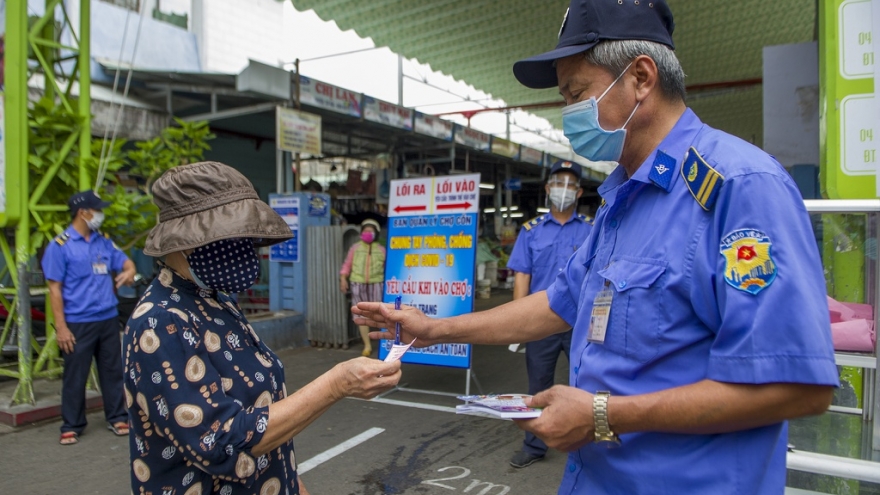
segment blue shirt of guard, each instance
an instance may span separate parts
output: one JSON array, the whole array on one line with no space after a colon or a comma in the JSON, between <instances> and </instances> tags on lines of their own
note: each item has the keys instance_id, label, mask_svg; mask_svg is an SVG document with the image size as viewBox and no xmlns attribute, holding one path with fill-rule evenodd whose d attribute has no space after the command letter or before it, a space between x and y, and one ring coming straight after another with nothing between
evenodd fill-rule
<instances>
[{"instance_id":1,"label":"blue shirt of guard","mask_svg":"<svg viewBox=\"0 0 880 495\"><path fill-rule=\"evenodd\" d=\"M512 270L530 275L529 294L547 289L564 268L568 260L582 244L592 228L584 215L573 214L564 224L560 224L549 212L526 222L520 231L507 265Z\"/></svg>"},{"instance_id":2,"label":"blue shirt of guard","mask_svg":"<svg viewBox=\"0 0 880 495\"><path fill-rule=\"evenodd\" d=\"M62 283L62 297L64 304L64 315L67 322L78 323L101 321L118 316L117 306L118 302L115 294L113 273L121 272L127 257L115 244L100 233L93 231L88 241L71 226L47 245L42 261L43 272L46 279Z\"/></svg>"},{"instance_id":3,"label":"blue shirt of guard","mask_svg":"<svg viewBox=\"0 0 880 495\"><path fill-rule=\"evenodd\" d=\"M591 393L608 389L613 396L645 394L705 380L747 384L786 382L838 386L838 375L834 360L822 266L810 222L799 192L787 172L769 155L742 140L705 125L688 108L667 137L630 179L619 166L598 190L605 201L597 213L591 234L547 292L551 309L573 326L570 385ZM787 422L754 429L713 435L644 432L621 435L622 446L612 449L591 443L570 454L559 493L671 494L690 493L733 494L780 494L784 492ZM604 286L613 290L609 324L603 344L586 341L594 298Z\"/></svg>"}]
</instances>

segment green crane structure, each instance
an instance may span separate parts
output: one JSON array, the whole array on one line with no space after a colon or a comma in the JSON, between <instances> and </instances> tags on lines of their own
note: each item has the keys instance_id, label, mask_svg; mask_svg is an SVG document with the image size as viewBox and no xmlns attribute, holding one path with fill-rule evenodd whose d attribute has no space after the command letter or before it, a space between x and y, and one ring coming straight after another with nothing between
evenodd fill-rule
<instances>
[{"instance_id":1,"label":"green crane structure","mask_svg":"<svg viewBox=\"0 0 880 495\"><path fill-rule=\"evenodd\" d=\"M13 286L0 288L0 302L10 314L3 328L1 342L6 340L14 327L18 333L18 360L16 368L0 367L0 375L19 379L12 403L35 403L32 383L35 377L57 377L61 371L51 314L51 305L47 304L47 338L43 346L32 336L30 302L31 295L47 293L43 287L31 289L28 267L37 252L31 238L32 225L42 225L45 212L67 210L67 205L47 204L43 196L67 156L79 143L79 187L82 191L91 187L86 165L91 158L90 107L90 0L79 0L78 27L73 23L63 0L45 0L45 13L41 16L28 18L27 1L6 2L5 79L5 184L6 202L0 214L0 227L6 228L6 235L0 236L0 246ZM45 79L44 94L81 118L80 127L64 142L57 159L42 176L30 177L28 162L28 80L38 72ZM66 29L70 36L71 46L61 44L59 33ZM79 98L72 98L73 88L78 88ZM10 247L9 236L14 229L14 242ZM56 19L56 12L61 12L61 19Z\"/></svg>"}]
</instances>

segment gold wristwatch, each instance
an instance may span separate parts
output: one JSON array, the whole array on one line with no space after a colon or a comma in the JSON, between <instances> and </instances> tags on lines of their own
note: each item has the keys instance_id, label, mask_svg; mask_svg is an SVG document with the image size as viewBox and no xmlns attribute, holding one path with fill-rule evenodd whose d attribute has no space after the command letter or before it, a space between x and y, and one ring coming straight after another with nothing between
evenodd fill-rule
<instances>
[{"instance_id":1,"label":"gold wristwatch","mask_svg":"<svg viewBox=\"0 0 880 495\"><path fill-rule=\"evenodd\" d=\"M593 404L593 414L595 437L594 442L598 444L602 444L608 447L616 447L620 445L619 437L615 433L611 431L608 419L608 415L607 406L610 395L610 391L599 391L594 395Z\"/></svg>"}]
</instances>

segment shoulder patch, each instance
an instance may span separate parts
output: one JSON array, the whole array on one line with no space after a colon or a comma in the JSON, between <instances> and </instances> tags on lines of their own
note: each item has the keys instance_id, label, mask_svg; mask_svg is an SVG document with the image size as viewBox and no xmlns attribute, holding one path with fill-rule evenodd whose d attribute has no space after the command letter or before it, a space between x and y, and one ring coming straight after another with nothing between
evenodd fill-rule
<instances>
[{"instance_id":1,"label":"shoulder patch","mask_svg":"<svg viewBox=\"0 0 880 495\"><path fill-rule=\"evenodd\" d=\"M577 217L580 220L585 223L591 223L589 217L583 214L578 214Z\"/></svg>"},{"instance_id":2,"label":"shoulder patch","mask_svg":"<svg viewBox=\"0 0 880 495\"><path fill-rule=\"evenodd\" d=\"M542 214L524 223L523 226L527 231L536 226L544 222L547 218L547 214Z\"/></svg>"},{"instance_id":3,"label":"shoulder patch","mask_svg":"<svg viewBox=\"0 0 880 495\"><path fill-rule=\"evenodd\" d=\"M740 229L729 233L722 238L720 245L720 252L725 260L724 278L727 283L736 289L754 295L771 285L777 274L777 266L772 257L771 251L772 243L769 237L761 231L754 229Z\"/></svg>"},{"instance_id":4,"label":"shoulder patch","mask_svg":"<svg viewBox=\"0 0 880 495\"><path fill-rule=\"evenodd\" d=\"M54 238L54 240L58 245L62 246L69 240L70 236L67 232L62 232L64 233L60 234Z\"/></svg>"},{"instance_id":5,"label":"shoulder patch","mask_svg":"<svg viewBox=\"0 0 880 495\"><path fill-rule=\"evenodd\" d=\"M687 186L692 195L704 210L710 211L714 205L718 195L718 191L724 180L723 176L706 162L692 146L686 156L681 170L681 174L684 179Z\"/></svg>"}]
</instances>

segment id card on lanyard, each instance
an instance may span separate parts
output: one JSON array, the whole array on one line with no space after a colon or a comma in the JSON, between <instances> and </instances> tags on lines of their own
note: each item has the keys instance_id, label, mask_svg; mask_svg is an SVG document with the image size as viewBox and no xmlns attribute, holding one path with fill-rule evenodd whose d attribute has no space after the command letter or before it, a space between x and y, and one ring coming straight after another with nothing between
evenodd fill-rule
<instances>
[{"instance_id":1,"label":"id card on lanyard","mask_svg":"<svg viewBox=\"0 0 880 495\"><path fill-rule=\"evenodd\" d=\"M605 285L601 291L596 295L591 313L588 335L588 341L592 343L604 344L607 329L610 317L610 313L614 294L614 290L610 288L610 284L607 280Z\"/></svg>"}]
</instances>

